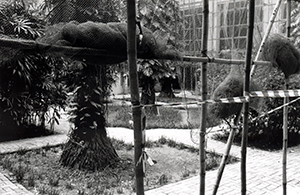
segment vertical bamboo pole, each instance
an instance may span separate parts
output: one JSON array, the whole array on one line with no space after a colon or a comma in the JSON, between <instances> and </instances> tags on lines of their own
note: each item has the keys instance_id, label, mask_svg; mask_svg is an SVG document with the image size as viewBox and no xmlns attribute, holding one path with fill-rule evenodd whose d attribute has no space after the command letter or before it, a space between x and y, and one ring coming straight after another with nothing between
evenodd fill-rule
<instances>
[{"instance_id":1,"label":"vertical bamboo pole","mask_svg":"<svg viewBox=\"0 0 300 195\"><path fill-rule=\"evenodd\" d=\"M291 0L287 0L287 37L290 37L291 25Z\"/></svg>"},{"instance_id":2,"label":"vertical bamboo pole","mask_svg":"<svg viewBox=\"0 0 300 195\"><path fill-rule=\"evenodd\" d=\"M274 8L271 19L270 20L268 25L267 30L262 40L257 53L256 57L254 61L258 61L259 57L260 59L261 52L268 37L270 33L274 22L278 12L279 8L281 4L282 0L278 0L277 3ZM250 78L253 76L256 68L256 65L253 65L251 69Z\"/></svg>"},{"instance_id":3,"label":"vertical bamboo pole","mask_svg":"<svg viewBox=\"0 0 300 195\"><path fill-rule=\"evenodd\" d=\"M127 0L127 18L128 22L127 31L127 52L129 68L130 86L131 96L132 110L133 116L134 138L134 151L136 186L136 195L144 195L143 167L143 162L138 163L140 158L142 154L142 131L141 110L139 98L138 81L136 61L137 60L136 41L136 4L135 0Z\"/></svg>"},{"instance_id":4,"label":"vertical bamboo pole","mask_svg":"<svg viewBox=\"0 0 300 195\"><path fill-rule=\"evenodd\" d=\"M204 195L205 193L205 177L206 165L205 160L206 156L205 147L206 123L207 111L207 104L202 104L201 115L200 136L200 142L199 146L200 154L200 195ZM201 47L202 53L202 57L204 57L207 55L208 33L209 1L207 0L203 0L203 8L202 39L202 43ZM205 62L203 63L202 64L201 74L202 96L202 101L205 101L207 98L207 63Z\"/></svg>"},{"instance_id":5,"label":"vertical bamboo pole","mask_svg":"<svg viewBox=\"0 0 300 195\"><path fill-rule=\"evenodd\" d=\"M283 195L286 195L287 193L287 170L286 172L287 166L287 156L288 138L288 106L284 106L283 111L283 144L282 167L282 179L283 191ZM287 37L290 37L291 21L291 1L289 0L287 0ZM289 89L288 88L288 78L285 78L284 89L285 90ZM286 104L289 102L289 98L288 97L284 97L284 104Z\"/></svg>"},{"instance_id":6,"label":"vertical bamboo pole","mask_svg":"<svg viewBox=\"0 0 300 195\"><path fill-rule=\"evenodd\" d=\"M282 164L282 179L283 195L286 195L287 193L287 174L286 170L287 162L287 155L288 137L288 106L284 106L283 109L283 146ZM285 90L289 89L288 88L288 78L285 78L284 89ZM288 97L284 97L284 104L287 104L289 100Z\"/></svg>"},{"instance_id":7,"label":"vertical bamboo pole","mask_svg":"<svg viewBox=\"0 0 300 195\"><path fill-rule=\"evenodd\" d=\"M234 126L231 128L229 136L226 144L226 148L224 154L223 154L219 169L218 168L218 173L216 181L214 186L213 193L211 194L216 195L217 193L217 192L222 176L223 173L225 168L226 163L228 159L231 148L236 132L236 127L237 127L240 120L241 115L241 111L236 117L234 122Z\"/></svg>"},{"instance_id":8,"label":"vertical bamboo pole","mask_svg":"<svg viewBox=\"0 0 300 195\"><path fill-rule=\"evenodd\" d=\"M248 36L247 44L246 61L245 59L246 66L245 73L244 92L244 96L248 95L250 86L250 73L252 52L253 36L254 23L255 7L255 0L250 0L249 7L248 27L248 31L247 38ZM247 187L246 180L246 157L248 141L248 126L249 106L249 102L245 102L243 107L244 111L243 126L242 138L241 153L241 193L242 195L246 195L246 185Z\"/></svg>"}]
</instances>

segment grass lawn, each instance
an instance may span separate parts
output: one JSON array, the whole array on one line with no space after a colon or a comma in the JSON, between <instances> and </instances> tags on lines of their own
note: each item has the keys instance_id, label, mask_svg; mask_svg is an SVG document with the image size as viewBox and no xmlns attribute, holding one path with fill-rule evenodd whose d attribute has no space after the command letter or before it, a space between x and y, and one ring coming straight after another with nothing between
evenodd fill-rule
<instances>
[{"instance_id":1,"label":"grass lawn","mask_svg":"<svg viewBox=\"0 0 300 195\"><path fill-rule=\"evenodd\" d=\"M146 116L146 129L160 128L175 129L180 129L199 128L200 124L200 110L196 107L184 109L180 108L168 107L159 107L159 115L155 116ZM126 105L119 106L115 105L109 105L107 115L107 126L112 127L121 127L132 128L132 126L129 121L132 120L131 107Z\"/></svg>"},{"instance_id":2,"label":"grass lawn","mask_svg":"<svg viewBox=\"0 0 300 195\"><path fill-rule=\"evenodd\" d=\"M135 191L134 179L133 146L117 140L113 139L113 144L122 161L114 168L107 167L102 171L88 171L76 170L63 167L59 164L59 159L62 152L62 147L47 147L27 152L21 149L17 153L2 155L0 157L0 165L5 169L10 172L10 175L32 192L39 194L64 195L103 194L103 195L130 194ZM162 138L154 142L147 142L148 149L147 154L158 163L152 166L147 165L145 179L145 190L155 188L163 185L181 180L199 174L199 158L198 149L192 148L165 138ZM221 159L220 155L213 153L207 153L207 171L217 167ZM230 164L238 159L230 158Z\"/></svg>"}]
</instances>

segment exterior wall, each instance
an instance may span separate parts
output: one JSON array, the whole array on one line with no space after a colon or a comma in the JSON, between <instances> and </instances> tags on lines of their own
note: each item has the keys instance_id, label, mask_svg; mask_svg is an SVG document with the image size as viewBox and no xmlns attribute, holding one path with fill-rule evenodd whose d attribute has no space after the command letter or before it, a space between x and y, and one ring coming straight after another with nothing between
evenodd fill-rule
<instances>
[{"instance_id":1,"label":"exterior wall","mask_svg":"<svg viewBox=\"0 0 300 195\"><path fill-rule=\"evenodd\" d=\"M112 88L112 94L115 95L125 94L129 93L130 89L129 91L129 81L128 76L121 72L118 76L118 78L117 78L115 83L113 83Z\"/></svg>"},{"instance_id":2,"label":"exterior wall","mask_svg":"<svg viewBox=\"0 0 300 195\"><path fill-rule=\"evenodd\" d=\"M210 56L218 56L222 50L238 50L242 52L246 49L247 29L247 21L248 7L246 0L209 0L209 28L208 49ZM202 10L202 0L179 0L181 11L185 24L182 31L184 35L182 35L184 43L190 43L186 47L186 55L200 55L201 51L199 51L201 47L201 35L202 22L200 22L201 26L196 26L200 23L195 22L197 18L202 18L202 13L196 10ZM275 6L278 0L256 0L256 9L254 39L254 48L258 48L267 28ZM283 1L278 12L275 22L271 31L271 33L285 33L286 31L285 25L286 17L286 1ZM187 26L195 28L193 36L188 36L189 30ZM200 43L199 47L193 47L193 42L198 44ZM193 16L188 15L188 10L196 15Z\"/></svg>"}]
</instances>

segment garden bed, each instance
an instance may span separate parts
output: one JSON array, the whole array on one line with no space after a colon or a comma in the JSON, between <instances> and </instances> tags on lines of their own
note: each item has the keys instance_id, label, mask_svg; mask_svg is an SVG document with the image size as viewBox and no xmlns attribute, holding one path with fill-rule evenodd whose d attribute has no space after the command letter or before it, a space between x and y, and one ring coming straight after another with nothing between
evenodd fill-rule
<instances>
[{"instance_id":1,"label":"garden bed","mask_svg":"<svg viewBox=\"0 0 300 195\"><path fill-rule=\"evenodd\" d=\"M83 194L132 194L135 190L134 179L133 146L117 140L113 140L113 144L121 159L120 163L113 168L107 167L101 171L89 171L70 169L60 165L59 160L63 146L55 147L47 147L31 151L20 150L15 153L0 156L0 163L3 168L10 172L10 176L14 178L32 192L40 194L62 194L66 195ZM153 189L166 184L171 183L194 176L199 174L199 157L198 150L165 138L162 138L155 142L147 142L148 149L147 152L150 157L158 163L152 166L147 165L145 179L145 190ZM221 157L215 153L207 153L207 171L217 167L221 159ZM229 161L231 163L238 160L231 157Z\"/></svg>"}]
</instances>

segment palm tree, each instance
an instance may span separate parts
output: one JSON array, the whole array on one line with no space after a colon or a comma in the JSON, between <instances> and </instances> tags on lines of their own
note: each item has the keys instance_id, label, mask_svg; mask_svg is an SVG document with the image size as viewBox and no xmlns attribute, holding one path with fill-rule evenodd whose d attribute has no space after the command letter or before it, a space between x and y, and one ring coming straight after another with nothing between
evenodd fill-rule
<instances>
[{"instance_id":1,"label":"palm tree","mask_svg":"<svg viewBox=\"0 0 300 195\"><path fill-rule=\"evenodd\" d=\"M105 116L105 109L104 100L109 94L109 90L112 83L113 82L111 69L105 65L98 65L97 61L94 61L89 58L78 73L77 78L72 80L77 87L74 93L74 101L72 113L74 117L72 120L75 126L70 136L69 140L65 146L60 161L63 165L76 168L93 170L102 169L119 161L118 156L107 135L105 127L106 123Z\"/></svg>"},{"instance_id":2,"label":"palm tree","mask_svg":"<svg viewBox=\"0 0 300 195\"><path fill-rule=\"evenodd\" d=\"M112 166L120 160L108 137L106 132L105 108L104 102L109 93L111 85L114 81L113 77L114 73L110 66L104 65L96 59L91 58L87 58L82 62L76 62L81 65L77 68L76 77L72 79L73 90L74 95L73 104L71 113L74 118L70 121L74 123L74 128L71 133L69 141L65 145L60 161L65 166L83 169L94 170L103 169L108 166ZM53 0L51 6L48 18L51 23L66 22L73 20L80 22L84 22L90 20L100 22L115 22L119 21L118 14L120 1L103 0L101 1L92 0L86 1L66 0Z\"/></svg>"}]
</instances>

